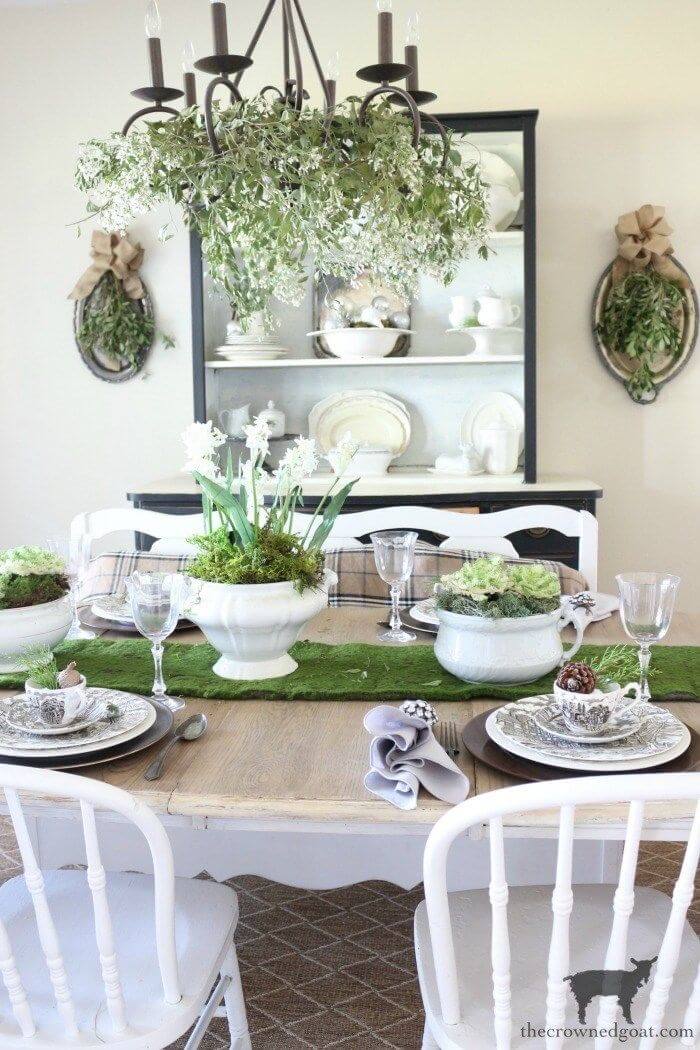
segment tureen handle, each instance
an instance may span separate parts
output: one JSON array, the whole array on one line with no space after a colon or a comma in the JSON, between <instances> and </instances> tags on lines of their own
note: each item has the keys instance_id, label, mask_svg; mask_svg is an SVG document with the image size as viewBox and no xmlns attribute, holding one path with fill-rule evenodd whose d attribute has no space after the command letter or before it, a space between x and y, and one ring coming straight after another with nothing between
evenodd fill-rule
<instances>
[{"instance_id":1,"label":"tureen handle","mask_svg":"<svg viewBox=\"0 0 700 1050\"><path fill-rule=\"evenodd\" d=\"M579 617L572 620L562 611L562 615L558 624L558 628L560 632L571 622L575 629L576 633L576 637L574 642L568 650L564 650L561 658L559 662L559 667L570 661L575 654L577 653L583 642L583 637L585 625Z\"/></svg>"}]
</instances>

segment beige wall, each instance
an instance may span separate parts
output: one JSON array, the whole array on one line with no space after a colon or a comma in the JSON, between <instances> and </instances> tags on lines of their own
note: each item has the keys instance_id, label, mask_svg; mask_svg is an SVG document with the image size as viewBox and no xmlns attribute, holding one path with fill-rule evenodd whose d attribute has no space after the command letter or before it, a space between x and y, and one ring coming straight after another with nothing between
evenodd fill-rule
<instances>
[{"instance_id":1,"label":"beige wall","mask_svg":"<svg viewBox=\"0 0 700 1050\"><path fill-rule=\"evenodd\" d=\"M684 577L682 604L691 609L700 560L693 523L700 511L697 458L700 441L700 352L653 407L637 408L599 366L589 334L591 292L613 249L612 227L619 213L647 202L667 205L679 257L700 281L699 110L697 48L700 37L700 3L678 0L672 6L651 0L531 0L492 0L488 5L451 0L423 0L422 82L441 91L441 106L450 111L538 107L539 323L539 444L541 469L590 476L607 492L600 510L603 584L619 569L644 566L674 569ZM67 292L87 260L87 242L66 225L81 215L81 198L71 186L75 143L119 126L133 105L127 90L144 82L143 0L18 3L0 3L3 162L0 270L2 382L0 417L1 545L45 538L63 528L77 510L121 502L126 489L179 469L179 431L191 417L188 290L184 236L161 249L154 243L155 222L144 222L136 231L148 250L146 270L162 327L176 337L177 349L153 353L148 379L114 387L92 379L74 350ZM323 57L340 45L344 75L340 91L356 89L349 72L372 58L374 46L372 0L308 0L305 5ZM178 79L180 45L190 34L200 55L210 43L206 0L161 0L168 78ZM237 44L246 40L262 2L230 0L230 36ZM267 39L249 84L258 86L275 76L280 44ZM414 4L395 0L400 23Z\"/></svg>"}]
</instances>

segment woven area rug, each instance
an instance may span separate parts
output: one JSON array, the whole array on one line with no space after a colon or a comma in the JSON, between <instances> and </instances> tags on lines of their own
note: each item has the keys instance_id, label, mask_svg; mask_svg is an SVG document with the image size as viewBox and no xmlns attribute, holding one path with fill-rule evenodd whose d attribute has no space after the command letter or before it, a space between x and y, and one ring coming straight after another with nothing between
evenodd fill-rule
<instances>
[{"instance_id":1,"label":"woven area rug","mask_svg":"<svg viewBox=\"0 0 700 1050\"><path fill-rule=\"evenodd\" d=\"M288 677L256 682L234 682L219 678L211 671L218 654L210 645L167 644L163 667L168 688L173 694L211 699L332 700L371 699L378 702L395 701L415 694L429 700L466 700L476 696L512 700L552 690L552 674L535 682L512 686L461 682L438 665L432 646L422 645L397 649L369 644L330 645L312 642L299 642L290 650L300 667ZM122 689L141 694L150 692L153 678L153 666L149 643L143 639L115 640L98 639L63 643L56 652L61 667L74 659L90 685ZM651 683L655 699L696 699L700 693L700 647L680 646L658 646L653 649L652 666L657 673ZM0 688L22 687L25 679L22 674L0 675ZM582 646L576 659L585 659L606 647Z\"/></svg>"}]
</instances>

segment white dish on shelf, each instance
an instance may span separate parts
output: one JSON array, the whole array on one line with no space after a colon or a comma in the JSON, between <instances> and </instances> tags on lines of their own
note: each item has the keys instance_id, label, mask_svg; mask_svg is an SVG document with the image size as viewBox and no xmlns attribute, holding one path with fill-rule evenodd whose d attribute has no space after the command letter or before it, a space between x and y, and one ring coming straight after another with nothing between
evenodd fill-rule
<instances>
[{"instance_id":1,"label":"white dish on shelf","mask_svg":"<svg viewBox=\"0 0 700 1050\"><path fill-rule=\"evenodd\" d=\"M522 191L519 177L513 166L498 154L480 149L478 159L483 181L490 185L501 185L507 187L514 196Z\"/></svg>"},{"instance_id":2,"label":"white dish on shelf","mask_svg":"<svg viewBox=\"0 0 700 1050\"><path fill-rule=\"evenodd\" d=\"M491 392L473 400L467 409L460 425L460 442L465 445L472 444L482 455L484 450L480 435L481 430L490 427L504 419L518 432L519 453L522 453L524 448L524 410L519 401L510 394L502 392Z\"/></svg>"},{"instance_id":3,"label":"white dish on shelf","mask_svg":"<svg viewBox=\"0 0 700 1050\"><path fill-rule=\"evenodd\" d=\"M310 332L308 337L322 337L330 353L337 358L356 360L379 359L389 356L395 348L401 337L411 335L412 331L408 329L377 327L360 328L341 328Z\"/></svg>"},{"instance_id":4,"label":"white dish on shelf","mask_svg":"<svg viewBox=\"0 0 700 1050\"><path fill-rule=\"evenodd\" d=\"M394 458L402 454L409 446L411 434L410 414L402 402L380 391L370 390L352 390L335 393L323 399L313 406L309 414L309 436L316 440L324 455L333 450L348 432L362 447L367 445L389 449Z\"/></svg>"},{"instance_id":5,"label":"white dish on shelf","mask_svg":"<svg viewBox=\"0 0 700 1050\"><path fill-rule=\"evenodd\" d=\"M275 360L290 354L290 349L280 346L261 344L260 345L232 346L219 346L215 351L218 357L228 361L234 362L238 361L247 362L258 360Z\"/></svg>"},{"instance_id":6,"label":"white dish on shelf","mask_svg":"<svg viewBox=\"0 0 700 1050\"><path fill-rule=\"evenodd\" d=\"M478 325L447 329L446 334L451 335L459 334L468 336L474 343L473 359L497 359L504 356L512 357L517 356L523 359L522 353L513 353L513 335L518 337L517 344L522 345L523 328L513 326L500 326L488 327Z\"/></svg>"}]
</instances>

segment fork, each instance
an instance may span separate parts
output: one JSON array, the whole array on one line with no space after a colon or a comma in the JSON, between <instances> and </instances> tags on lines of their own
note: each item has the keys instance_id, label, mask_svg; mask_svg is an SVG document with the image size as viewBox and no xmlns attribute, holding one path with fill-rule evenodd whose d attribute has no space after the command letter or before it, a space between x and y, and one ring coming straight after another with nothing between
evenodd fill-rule
<instances>
[{"instance_id":1,"label":"fork","mask_svg":"<svg viewBox=\"0 0 700 1050\"><path fill-rule=\"evenodd\" d=\"M436 736L440 744L451 758L455 758L460 754L459 745L459 739L455 722L452 720L444 722L438 723Z\"/></svg>"}]
</instances>

